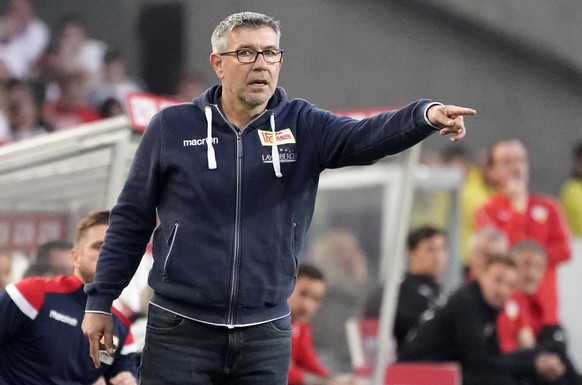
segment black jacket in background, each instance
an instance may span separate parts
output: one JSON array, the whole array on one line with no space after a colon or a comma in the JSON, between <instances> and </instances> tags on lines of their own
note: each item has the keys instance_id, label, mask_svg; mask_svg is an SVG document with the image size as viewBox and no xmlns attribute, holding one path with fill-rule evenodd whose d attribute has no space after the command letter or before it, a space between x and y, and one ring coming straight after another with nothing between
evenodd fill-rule
<instances>
[{"instance_id":1,"label":"black jacket in background","mask_svg":"<svg viewBox=\"0 0 582 385\"><path fill-rule=\"evenodd\" d=\"M430 308L434 308L439 304L441 296L441 291L440 286L432 277L425 275L407 273L402 281L400 285L396 313L394 323L393 334L397 342L398 350L402 346L409 331L416 327L422 314ZM364 313L364 317L369 318L379 318L380 307L382 302L383 290L383 286L376 289L369 297L366 303Z\"/></svg>"},{"instance_id":2,"label":"black jacket in background","mask_svg":"<svg viewBox=\"0 0 582 385\"><path fill-rule=\"evenodd\" d=\"M534 350L524 350L510 354L502 354L498 346L496 328L497 311L488 305L484 300L478 282L473 282L458 289L449 299L446 305L436 311L433 318L426 321L418 330L417 334L399 350L399 361L458 361L463 369L463 385L471 385L478 379L478 383L487 383L487 378L503 376L509 378L520 380L534 377Z\"/></svg>"}]
</instances>

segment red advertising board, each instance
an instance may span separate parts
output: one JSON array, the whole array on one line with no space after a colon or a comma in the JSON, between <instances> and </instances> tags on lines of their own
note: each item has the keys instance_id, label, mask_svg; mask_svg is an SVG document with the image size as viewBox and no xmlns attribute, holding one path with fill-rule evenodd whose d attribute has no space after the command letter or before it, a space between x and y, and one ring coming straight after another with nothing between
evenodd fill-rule
<instances>
[{"instance_id":1,"label":"red advertising board","mask_svg":"<svg viewBox=\"0 0 582 385\"><path fill-rule=\"evenodd\" d=\"M139 132L143 132L151 119L155 114L165 107L172 105L178 104L181 102L175 98L165 97L147 93L129 93L126 98L126 107L133 129Z\"/></svg>"}]
</instances>

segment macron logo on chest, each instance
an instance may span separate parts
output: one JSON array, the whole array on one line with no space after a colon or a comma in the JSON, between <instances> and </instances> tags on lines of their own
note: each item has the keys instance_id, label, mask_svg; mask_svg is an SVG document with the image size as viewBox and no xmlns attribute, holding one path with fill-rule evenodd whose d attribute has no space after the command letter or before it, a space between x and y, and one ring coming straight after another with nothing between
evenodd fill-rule
<instances>
[{"instance_id":1,"label":"macron logo on chest","mask_svg":"<svg viewBox=\"0 0 582 385\"><path fill-rule=\"evenodd\" d=\"M69 325L75 328L78 324L78 320L76 318L60 313L55 310L51 310L49 313L49 317L55 320Z\"/></svg>"},{"instance_id":2,"label":"macron logo on chest","mask_svg":"<svg viewBox=\"0 0 582 385\"><path fill-rule=\"evenodd\" d=\"M207 138L200 138L202 139L197 139L183 140L183 146L185 147L206 145L208 140ZM213 145L218 144L218 138L214 137L213 139L212 137L212 143Z\"/></svg>"}]
</instances>

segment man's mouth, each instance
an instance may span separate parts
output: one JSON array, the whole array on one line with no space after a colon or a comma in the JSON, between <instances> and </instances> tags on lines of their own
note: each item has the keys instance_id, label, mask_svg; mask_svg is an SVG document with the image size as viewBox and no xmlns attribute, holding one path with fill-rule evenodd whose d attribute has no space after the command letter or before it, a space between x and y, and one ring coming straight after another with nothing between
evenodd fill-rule
<instances>
[{"instance_id":1,"label":"man's mouth","mask_svg":"<svg viewBox=\"0 0 582 385\"><path fill-rule=\"evenodd\" d=\"M250 85L268 85L268 81L259 79L255 80L252 80L250 83Z\"/></svg>"}]
</instances>

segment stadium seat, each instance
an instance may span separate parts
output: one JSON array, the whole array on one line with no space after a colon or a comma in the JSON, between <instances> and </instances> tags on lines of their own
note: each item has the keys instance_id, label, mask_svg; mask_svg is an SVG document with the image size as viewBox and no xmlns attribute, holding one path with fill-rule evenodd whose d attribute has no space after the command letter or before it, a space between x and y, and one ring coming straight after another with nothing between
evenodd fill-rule
<instances>
[{"instance_id":1,"label":"stadium seat","mask_svg":"<svg viewBox=\"0 0 582 385\"><path fill-rule=\"evenodd\" d=\"M384 385L461 385L461 368L459 364L455 362L438 363L418 362L413 363L395 363L388 366Z\"/></svg>"}]
</instances>

